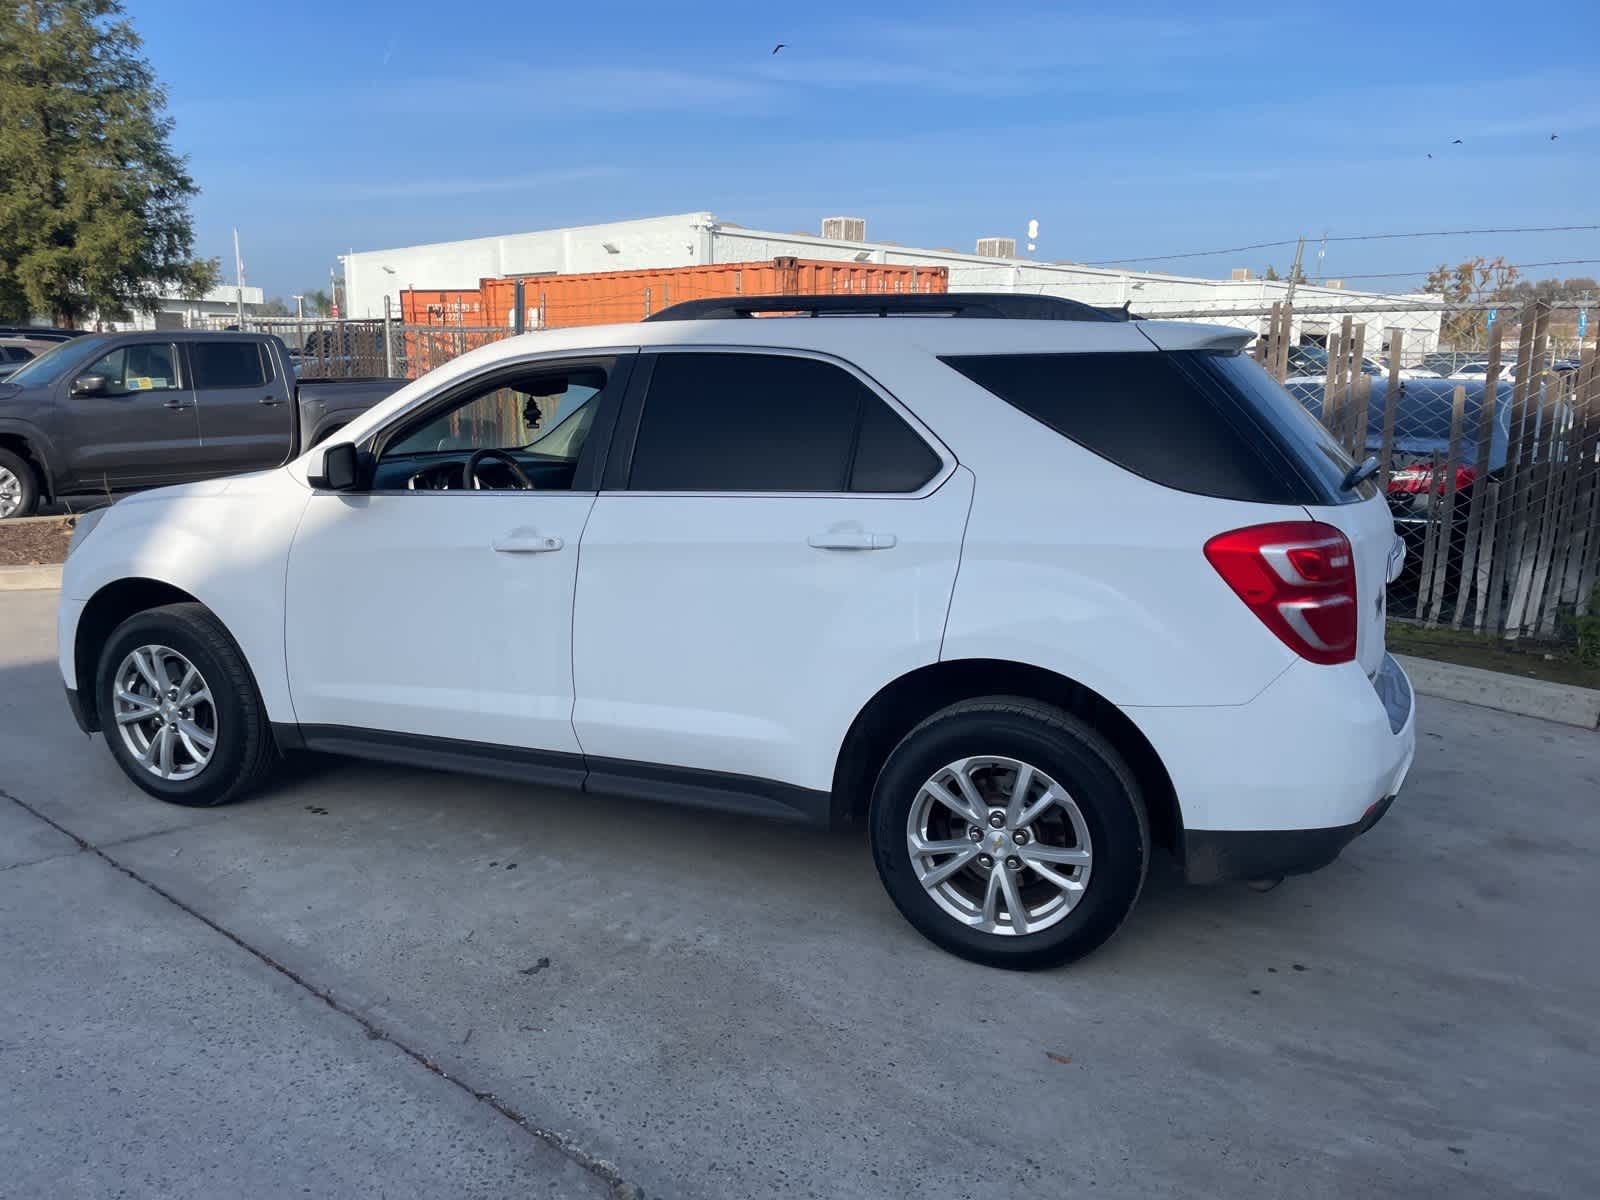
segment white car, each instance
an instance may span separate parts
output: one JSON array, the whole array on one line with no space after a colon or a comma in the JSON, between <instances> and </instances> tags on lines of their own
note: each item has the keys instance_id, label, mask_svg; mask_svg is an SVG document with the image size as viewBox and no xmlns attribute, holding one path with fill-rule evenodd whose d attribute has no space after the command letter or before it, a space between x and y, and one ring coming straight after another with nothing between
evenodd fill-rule
<instances>
[{"instance_id":1,"label":"white car","mask_svg":"<svg viewBox=\"0 0 1600 1200\"><path fill-rule=\"evenodd\" d=\"M224 804L262 783L281 752L303 747L827 825L865 824L887 892L913 926L947 950L985 963L1031 968L1072 960L1108 939L1134 907L1154 846L1175 854L1191 880L1270 879L1323 866L1384 813L1411 767L1415 738L1411 687L1384 647L1384 583L1399 568L1391 514L1370 479L1241 349L1241 330L1140 320L1046 297L958 296L758 298L690 302L642 324L536 332L482 348L422 377L283 469L138 494L81 520L63 573L58 658L73 711L141 788L180 805ZM774 310L822 317L745 319Z\"/></svg>"}]
</instances>

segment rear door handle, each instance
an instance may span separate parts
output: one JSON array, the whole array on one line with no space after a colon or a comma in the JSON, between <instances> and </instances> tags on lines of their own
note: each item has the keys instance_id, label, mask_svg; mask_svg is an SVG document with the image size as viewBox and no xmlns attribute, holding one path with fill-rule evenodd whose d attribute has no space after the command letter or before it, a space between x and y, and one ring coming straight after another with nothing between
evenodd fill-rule
<instances>
[{"instance_id":1,"label":"rear door handle","mask_svg":"<svg viewBox=\"0 0 1600 1200\"><path fill-rule=\"evenodd\" d=\"M282 399L274 395L267 395L261 399L259 403L266 406L277 406L284 402Z\"/></svg>"},{"instance_id":2,"label":"rear door handle","mask_svg":"<svg viewBox=\"0 0 1600 1200\"><path fill-rule=\"evenodd\" d=\"M564 540L558 536L544 535L533 529L522 528L514 530L495 539L492 545L495 552L536 554L560 551L564 546Z\"/></svg>"},{"instance_id":3,"label":"rear door handle","mask_svg":"<svg viewBox=\"0 0 1600 1200\"><path fill-rule=\"evenodd\" d=\"M897 542L896 535L889 533L876 533L857 531L832 531L813 535L808 538L808 546L819 549L860 551L893 548Z\"/></svg>"},{"instance_id":4,"label":"rear door handle","mask_svg":"<svg viewBox=\"0 0 1600 1200\"><path fill-rule=\"evenodd\" d=\"M193 406L176 399L171 399L164 402L164 407L174 410L185 410Z\"/></svg>"}]
</instances>

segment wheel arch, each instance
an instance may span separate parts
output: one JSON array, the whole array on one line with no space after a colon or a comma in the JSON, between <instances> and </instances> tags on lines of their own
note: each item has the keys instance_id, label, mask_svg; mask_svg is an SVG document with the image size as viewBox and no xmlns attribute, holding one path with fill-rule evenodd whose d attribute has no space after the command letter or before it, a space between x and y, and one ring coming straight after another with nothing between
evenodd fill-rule
<instances>
[{"instance_id":1,"label":"wheel arch","mask_svg":"<svg viewBox=\"0 0 1600 1200\"><path fill-rule=\"evenodd\" d=\"M201 603L196 597L171 584L157 579L135 577L115 580L96 591L86 603L75 628L73 654L75 678L80 695L85 697L83 709L87 721L97 729L100 723L95 691L100 654L111 634L123 621L139 612L174 603Z\"/></svg>"},{"instance_id":2,"label":"wheel arch","mask_svg":"<svg viewBox=\"0 0 1600 1200\"><path fill-rule=\"evenodd\" d=\"M952 704L986 695L1020 696L1054 705L1092 724L1126 760L1139 785L1154 842L1181 855L1182 819L1175 788L1161 759L1146 736L1124 712L1093 689L1051 670L1007 660L989 659L961 659L930 664L907 673L883 687L859 712L841 744L833 777L833 823L859 823L864 817L878 773L894 746L923 719Z\"/></svg>"}]
</instances>

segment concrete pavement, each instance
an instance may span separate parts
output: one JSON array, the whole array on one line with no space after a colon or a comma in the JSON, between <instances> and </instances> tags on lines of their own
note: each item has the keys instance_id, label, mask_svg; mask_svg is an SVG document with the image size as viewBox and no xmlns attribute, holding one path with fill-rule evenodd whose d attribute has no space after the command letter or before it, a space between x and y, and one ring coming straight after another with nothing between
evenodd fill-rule
<instances>
[{"instance_id":1,"label":"concrete pavement","mask_svg":"<svg viewBox=\"0 0 1600 1200\"><path fill-rule=\"evenodd\" d=\"M635 1187L652 1196L1368 1195L1567 1196L1600 1193L1589 1118L1600 1100L1593 998L1600 986L1592 922L1600 897L1592 868L1600 837L1600 741L1592 733L1426 699L1417 767L1391 815L1328 870L1260 895L1239 887L1188 889L1160 862L1131 921L1105 949L1067 971L1017 976L943 956L902 922L878 887L864 843L733 818L440 774L327 760L299 763L261 797L230 809L190 811L158 804L124 781L102 744L72 728L52 664L52 592L0 595L0 790L0 918L9 976L0 1013L0 1070L30 1063L27 1082L0 1097L0 1191L155 1194L597 1194Z\"/></svg>"}]
</instances>

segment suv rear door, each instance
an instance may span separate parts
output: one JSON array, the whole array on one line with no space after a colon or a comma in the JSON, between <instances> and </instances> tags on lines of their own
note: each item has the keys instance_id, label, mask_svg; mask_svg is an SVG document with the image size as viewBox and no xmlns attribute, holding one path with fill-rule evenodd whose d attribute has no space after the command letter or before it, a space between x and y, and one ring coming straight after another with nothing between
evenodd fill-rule
<instances>
[{"instance_id":1,"label":"suv rear door","mask_svg":"<svg viewBox=\"0 0 1600 1200\"><path fill-rule=\"evenodd\" d=\"M972 492L971 475L864 377L838 361L798 353L664 349L643 360L621 417L602 489L583 534L573 628L575 728L599 790L629 791L640 762L689 769L666 775L688 786L739 775L746 802L781 815L795 798L747 777L809 789L809 804L830 787L834 759L817 748L837 747L855 714L885 681L937 659Z\"/></svg>"},{"instance_id":2,"label":"suv rear door","mask_svg":"<svg viewBox=\"0 0 1600 1200\"><path fill-rule=\"evenodd\" d=\"M280 464L289 457L295 416L292 381L286 380L267 341L262 338L222 338L208 337L189 340L187 349L198 408L204 469L209 473L224 474L269 468Z\"/></svg>"}]
</instances>

